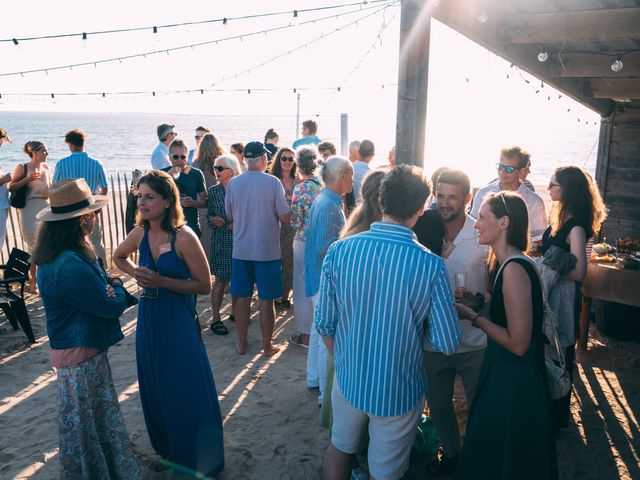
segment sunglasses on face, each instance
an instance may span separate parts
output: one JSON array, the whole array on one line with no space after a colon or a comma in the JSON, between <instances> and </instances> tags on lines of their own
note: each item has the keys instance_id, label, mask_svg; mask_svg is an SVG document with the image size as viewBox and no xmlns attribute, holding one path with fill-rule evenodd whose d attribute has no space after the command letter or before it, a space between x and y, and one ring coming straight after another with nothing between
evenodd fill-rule
<instances>
[{"instance_id":1,"label":"sunglasses on face","mask_svg":"<svg viewBox=\"0 0 640 480\"><path fill-rule=\"evenodd\" d=\"M522 167L514 167L509 165L501 164L503 163L498 163L497 166L497 170L499 171L504 170L508 173L512 173L515 171L520 169Z\"/></svg>"},{"instance_id":2,"label":"sunglasses on face","mask_svg":"<svg viewBox=\"0 0 640 480\"><path fill-rule=\"evenodd\" d=\"M196 135L194 137L196 141L198 141L202 139L204 137Z\"/></svg>"},{"instance_id":3,"label":"sunglasses on face","mask_svg":"<svg viewBox=\"0 0 640 480\"><path fill-rule=\"evenodd\" d=\"M227 169L230 169L227 167L222 166L218 165L213 167L216 171L220 172L220 173Z\"/></svg>"},{"instance_id":4,"label":"sunglasses on face","mask_svg":"<svg viewBox=\"0 0 640 480\"><path fill-rule=\"evenodd\" d=\"M551 182L548 184L548 188L551 188L556 186L560 186L560 184Z\"/></svg>"},{"instance_id":5,"label":"sunglasses on face","mask_svg":"<svg viewBox=\"0 0 640 480\"><path fill-rule=\"evenodd\" d=\"M182 155L174 154L171 156L173 160L177 160L179 159L184 160L188 157L186 155Z\"/></svg>"},{"instance_id":6,"label":"sunglasses on face","mask_svg":"<svg viewBox=\"0 0 640 480\"><path fill-rule=\"evenodd\" d=\"M294 161L294 157L288 157L282 156L280 159L281 162L285 161L288 162L292 162Z\"/></svg>"}]
</instances>

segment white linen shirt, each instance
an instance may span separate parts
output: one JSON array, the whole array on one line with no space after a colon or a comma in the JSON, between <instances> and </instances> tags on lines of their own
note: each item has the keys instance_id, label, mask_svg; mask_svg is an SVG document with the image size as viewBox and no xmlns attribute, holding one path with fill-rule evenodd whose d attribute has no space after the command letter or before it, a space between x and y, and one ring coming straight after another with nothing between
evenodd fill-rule
<instances>
[{"instance_id":1,"label":"white linen shirt","mask_svg":"<svg viewBox=\"0 0 640 480\"><path fill-rule=\"evenodd\" d=\"M530 233L532 241L538 241L542 240L542 236L548 227L548 223L544 201L540 195L532 191L521 183L519 187L516 191L525 201L529 214L529 221ZM479 190L474 197L473 206L470 215L477 220L478 212L485 196L490 193L497 193L501 191L499 181L495 180Z\"/></svg>"},{"instance_id":2,"label":"white linen shirt","mask_svg":"<svg viewBox=\"0 0 640 480\"><path fill-rule=\"evenodd\" d=\"M478 244L478 234L474 227L475 222L471 216L465 215L465 223L453 242L455 247L449 256L444 261L452 288L455 284L454 278L456 273L467 272L467 287L470 292L475 293L480 292L484 294L487 289L487 258L489 251L489 246ZM480 350L486 347L486 334L480 329L473 326L469 320L460 319L461 336L459 348L457 353L462 353ZM433 352L438 351L426 340L424 349Z\"/></svg>"}]
</instances>

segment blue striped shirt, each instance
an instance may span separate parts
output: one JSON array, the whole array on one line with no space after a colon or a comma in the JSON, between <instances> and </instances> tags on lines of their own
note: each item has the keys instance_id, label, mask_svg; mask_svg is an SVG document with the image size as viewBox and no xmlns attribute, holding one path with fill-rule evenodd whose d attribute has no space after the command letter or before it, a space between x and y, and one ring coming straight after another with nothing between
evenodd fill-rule
<instances>
[{"instance_id":1,"label":"blue striped shirt","mask_svg":"<svg viewBox=\"0 0 640 480\"><path fill-rule=\"evenodd\" d=\"M105 171L101 162L88 156L86 152L74 152L71 155L60 160L56 164L52 181L55 182L62 180L84 178L93 194L97 194L101 188L108 188L108 185Z\"/></svg>"},{"instance_id":2,"label":"blue striped shirt","mask_svg":"<svg viewBox=\"0 0 640 480\"><path fill-rule=\"evenodd\" d=\"M329 188L324 188L318 195L314 201L309 212L304 256L305 266L305 295L310 298L317 293L319 289L322 263L329 246L338 239L340 232L346 223L341 196Z\"/></svg>"},{"instance_id":3,"label":"blue striped shirt","mask_svg":"<svg viewBox=\"0 0 640 480\"><path fill-rule=\"evenodd\" d=\"M329 248L323 264L318 304L315 311L315 325L320 335L334 338L334 357L336 380L341 391L352 406L371 415L388 417L402 415L417 405L426 394L426 380L423 368L423 336L427 327L427 337L437 350L449 355L457 350L460 337L459 323L444 261L419 244L415 235L409 228L385 222L375 222L369 231L338 241Z\"/></svg>"}]
</instances>

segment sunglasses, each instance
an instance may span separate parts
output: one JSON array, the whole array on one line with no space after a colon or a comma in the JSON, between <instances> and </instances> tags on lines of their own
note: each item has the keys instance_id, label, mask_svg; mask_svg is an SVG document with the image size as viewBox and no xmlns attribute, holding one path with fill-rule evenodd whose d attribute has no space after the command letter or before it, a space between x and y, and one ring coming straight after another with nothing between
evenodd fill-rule
<instances>
[{"instance_id":1,"label":"sunglasses","mask_svg":"<svg viewBox=\"0 0 640 480\"><path fill-rule=\"evenodd\" d=\"M281 163L283 161L290 162L294 162L294 157L288 157L282 156L280 159Z\"/></svg>"},{"instance_id":2,"label":"sunglasses","mask_svg":"<svg viewBox=\"0 0 640 480\"><path fill-rule=\"evenodd\" d=\"M195 135L194 137L196 141L198 141L202 139L204 137L202 136Z\"/></svg>"},{"instance_id":3,"label":"sunglasses","mask_svg":"<svg viewBox=\"0 0 640 480\"><path fill-rule=\"evenodd\" d=\"M556 186L560 186L560 184L551 182L548 184L548 188L551 188Z\"/></svg>"},{"instance_id":4,"label":"sunglasses","mask_svg":"<svg viewBox=\"0 0 640 480\"><path fill-rule=\"evenodd\" d=\"M227 169L231 169L230 168L222 166L214 166L213 169L219 172L222 172Z\"/></svg>"},{"instance_id":5,"label":"sunglasses","mask_svg":"<svg viewBox=\"0 0 640 480\"><path fill-rule=\"evenodd\" d=\"M501 164L503 163L498 163L497 166L497 170L500 171L504 169L507 173L512 173L515 171L520 169L522 167L514 167L509 165Z\"/></svg>"},{"instance_id":6,"label":"sunglasses","mask_svg":"<svg viewBox=\"0 0 640 480\"><path fill-rule=\"evenodd\" d=\"M188 157L186 155L182 155L174 154L171 156L173 160L177 160L179 159L184 160Z\"/></svg>"},{"instance_id":7,"label":"sunglasses","mask_svg":"<svg viewBox=\"0 0 640 480\"><path fill-rule=\"evenodd\" d=\"M510 218L510 214L505 197L503 193L500 193L500 196L501 198L506 211L507 216L509 216Z\"/></svg>"}]
</instances>

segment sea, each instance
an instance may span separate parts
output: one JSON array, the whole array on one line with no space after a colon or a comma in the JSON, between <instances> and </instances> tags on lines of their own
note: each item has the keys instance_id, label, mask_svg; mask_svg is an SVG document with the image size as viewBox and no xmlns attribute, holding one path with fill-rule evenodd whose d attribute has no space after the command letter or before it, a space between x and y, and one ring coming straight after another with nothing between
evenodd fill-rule
<instances>
[{"instance_id":1,"label":"sea","mask_svg":"<svg viewBox=\"0 0 640 480\"><path fill-rule=\"evenodd\" d=\"M63 138L67 131L76 128L84 130L87 135L85 150L89 155L102 161L108 174L128 173L135 169L146 170L150 168L150 154L157 145L156 126L163 123L173 124L180 137L193 149L195 128L200 125L208 127L220 140L226 150L233 143L261 140L268 128L275 128L280 134L280 146L291 144L296 137L296 118L292 115L207 115L135 113L21 112L0 112L0 127L5 129L13 140L12 144L4 143L0 149L0 170L9 171L29 158L21 151L28 140L41 140L47 145L49 156L47 161L53 169L58 160L70 154ZM546 185L554 169L561 164L574 164L593 174L596 162L598 129L595 125L590 128L564 130L560 128L541 130L539 135L533 134L526 138L526 147L533 155L533 167L529 178L535 185ZM495 164L499 155L499 143L482 145L473 132L468 135L474 140L465 145L465 132L452 131L449 139L440 132L430 135L429 116L427 122L427 148L425 154L425 171L429 174L438 167L445 165L462 169L468 173L473 185L480 186L495 177ZM377 153L373 166L387 164L387 153L394 143L395 127L393 117L385 120L354 117L349 119L349 131L375 141ZM333 141L340 151L340 115L318 118L320 138Z\"/></svg>"}]
</instances>

